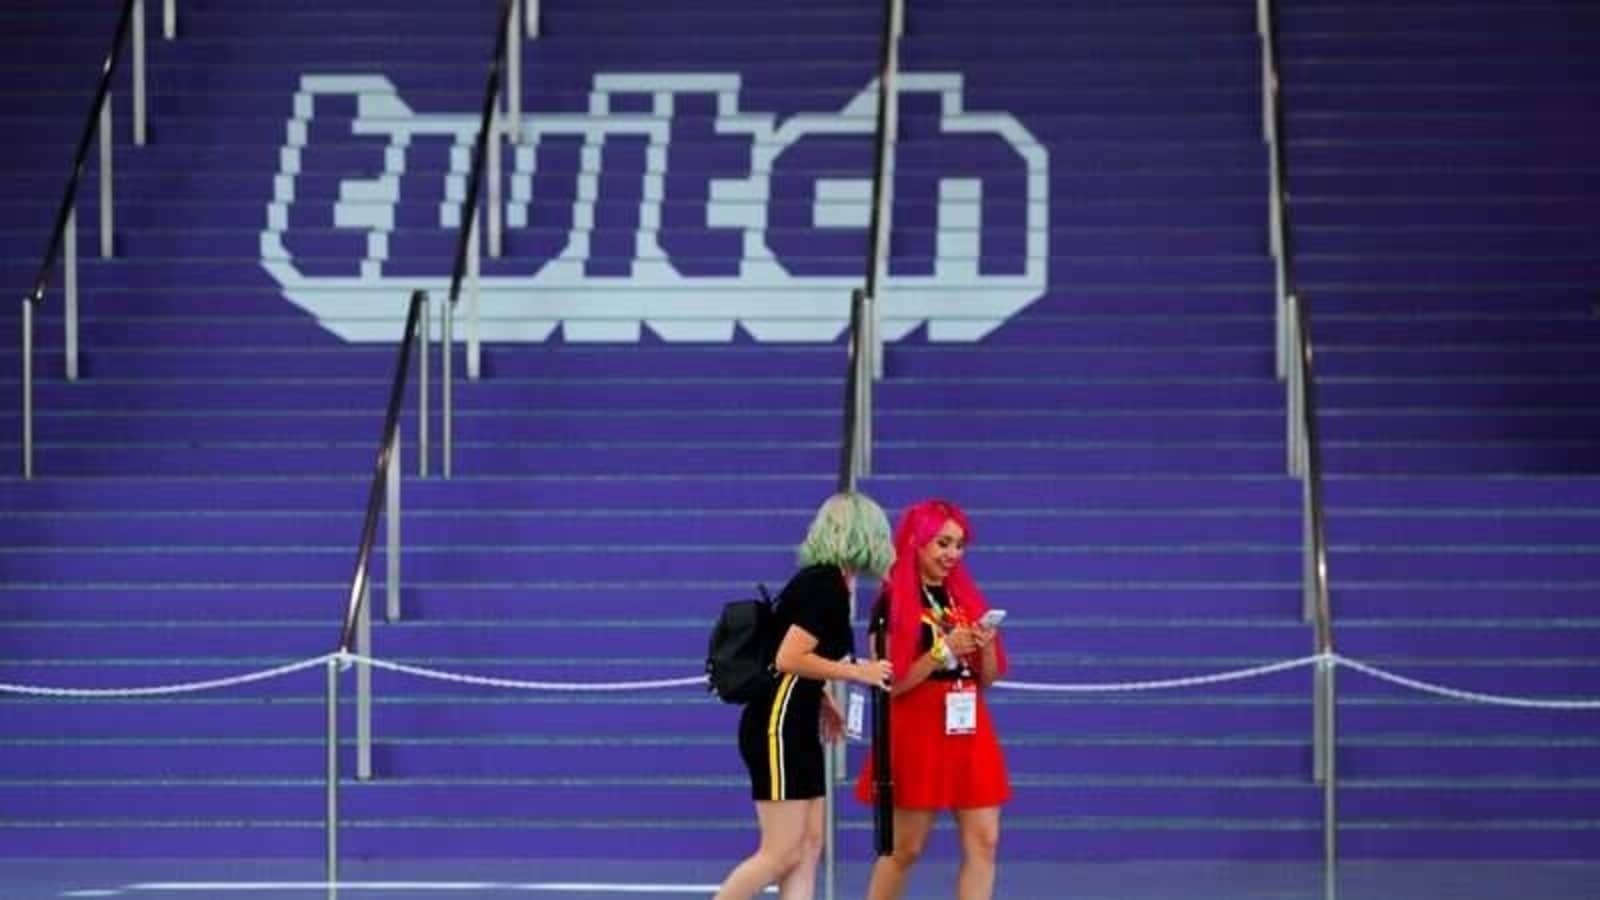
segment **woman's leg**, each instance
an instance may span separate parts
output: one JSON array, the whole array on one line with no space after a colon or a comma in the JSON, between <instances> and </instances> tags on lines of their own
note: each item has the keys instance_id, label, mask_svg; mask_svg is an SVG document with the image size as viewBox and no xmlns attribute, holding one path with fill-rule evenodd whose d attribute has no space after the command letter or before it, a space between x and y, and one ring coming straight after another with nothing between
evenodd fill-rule
<instances>
[{"instance_id":1,"label":"woman's leg","mask_svg":"<svg viewBox=\"0 0 1600 900\"><path fill-rule=\"evenodd\" d=\"M997 848L999 840L1000 812L999 806L956 810L955 814L962 854L957 883L957 897L961 900L990 900L993 894L996 871Z\"/></svg>"},{"instance_id":2,"label":"woman's leg","mask_svg":"<svg viewBox=\"0 0 1600 900\"><path fill-rule=\"evenodd\" d=\"M799 861L779 883L779 900L812 900L815 892L817 866L823 849L823 798L803 801L807 806L805 830Z\"/></svg>"},{"instance_id":3,"label":"woman's leg","mask_svg":"<svg viewBox=\"0 0 1600 900\"><path fill-rule=\"evenodd\" d=\"M898 900L904 892L910 870L923 851L938 811L905 809L896 807L893 815L895 838L892 856L879 857L874 866L868 891L868 900Z\"/></svg>"},{"instance_id":4,"label":"woman's leg","mask_svg":"<svg viewBox=\"0 0 1600 900\"><path fill-rule=\"evenodd\" d=\"M727 877L715 896L715 900L750 900L768 885L782 880L800 862L806 834L808 812L812 801L806 800L757 801L755 805L760 828L760 843L757 851L738 865Z\"/></svg>"}]
</instances>

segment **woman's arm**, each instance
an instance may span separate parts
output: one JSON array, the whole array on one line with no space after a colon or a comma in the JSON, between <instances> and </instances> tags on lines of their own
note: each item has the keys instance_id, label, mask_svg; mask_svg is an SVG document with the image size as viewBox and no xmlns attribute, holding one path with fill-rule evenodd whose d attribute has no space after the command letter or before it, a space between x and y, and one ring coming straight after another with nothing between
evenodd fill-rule
<instances>
[{"instance_id":1,"label":"woman's arm","mask_svg":"<svg viewBox=\"0 0 1600 900\"><path fill-rule=\"evenodd\" d=\"M852 681L875 687L890 681L893 669L887 660L856 661L850 662L828 660L814 652L818 644L816 637L798 625L791 625L780 644L775 660L778 671L816 680L828 681L833 680Z\"/></svg>"},{"instance_id":2,"label":"woman's arm","mask_svg":"<svg viewBox=\"0 0 1600 900\"><path fill-rule=\"evenodd\" d=\"M915 688L928 679L932 673L944 667L944 662L934 659L934 651L930 650L914 659L909 671L900 679L894 683L891 695L896 696L903 694Z\"/></svg>"}]
</instances>

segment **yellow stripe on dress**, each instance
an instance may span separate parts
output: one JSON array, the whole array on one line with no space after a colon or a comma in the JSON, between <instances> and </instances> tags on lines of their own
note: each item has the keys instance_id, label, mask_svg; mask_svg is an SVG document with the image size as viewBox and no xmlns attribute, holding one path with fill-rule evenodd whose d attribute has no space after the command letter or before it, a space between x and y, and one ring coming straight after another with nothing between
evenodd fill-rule
<instances>
[{"instance_id":1,"label":"yellow stripe on dress","mask_svg":"<svg viewBox=\"0 0 1600 900\"><path fill-rule=\"evenodd\" d=\"M782 735L783 723L788 703L797 676L793 673L786 673L781 680L775 695L770 713L767 733L768 739L769 766L771 789L771 800L778 801L784 798L784 771L782 747L783 740Z\"/></svg>"}]
</instances>

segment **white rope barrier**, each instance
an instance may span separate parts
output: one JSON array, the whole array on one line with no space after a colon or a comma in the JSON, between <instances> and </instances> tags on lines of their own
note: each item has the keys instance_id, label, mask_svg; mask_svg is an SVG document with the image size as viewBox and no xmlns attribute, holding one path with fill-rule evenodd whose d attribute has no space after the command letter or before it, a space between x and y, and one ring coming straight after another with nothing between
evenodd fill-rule
<instances>
[{"instance_id":1,"label":"white rope barrier","mask_svg":"<svg viewBox=\"0 0 1600 900\"><path fill-rule=\"evenodd\" d=\"M1338 664L1386 682L1417 691L1454 699L1483 704L1522 708L1564 710L1600 710L1600 700L1550 700L1483 693L1460 690L1441 685L1397 675L1347 657L1335 656Z\"/></svg>"},{"instance_id":2,"label":"white rope barrier","mask_svg":"<svg viewBox=\"0 0 1600 900\"><path fill-rule=\"evenodd\" d=\"M462 684L509 689L558 692L624 692L706 686L705 675L666 679L607 682L575 682L539 681L467 675L347 653L334 653L266 669L229 677L167 685L129 688L68 688L0 683L0 693L42 697L111 699L162 696L210 691L277 678L337 660L343 667L360 664L417 677ZM1318 654L1303 658L1199 676L1144 681L1099 683L1043 683L1005 680L996 683L995 687L1028 692L1078 693L1109 693L1181 689L1249 679L1329 662L1414 691L1474 703L1522 708L1577 711L1600 710L1600 699L1551 700L1467 691L1403 676L1338 654Z\"/></svg>"},{"instance_id":3,"label":"white rope barrier","mask_svg":"<svg viewBox=\"0 0 1600 900\"><path fill-rule=\"evenodd\" d=\"M339 655L327 654L322 656L268 669L230 677L160 686L129 688L90 689L49 687L0 683L0 693L69 698L125 698L167 695L210 691L279 677L324 664Z\"/></svg>"},{"instance_id":4,"label":"white rope barrier","mask_svg":"<svg viewBox=\"0 0 1600 900\"><path fill-rule=\"evenodd\" d=\"M347 653L343 658L352 662L366 663L378 668L424 678L456 683L512 689L561 692L613 692L662 689L692 686L704 687L707 683L705 675L672 679L613 682L555 682L497 678L461 674L402 664Z\"/></svg>"},{"instance_id":5,"label":"white rope barrier","mask_svg":"<svg viewBox=\"0 0 1600 900\"><path fill-rule=\"evenodd\" d=\"M1237 670L1199 676L1134 682L1108 683L1041 683L1004 680L995 683L995 687L1034 692L1091 693L1130 692L1186 688L1253 678L1309 666L1325 660L1325 656L1315 655L1304 658Z\"/></svg>"}]
</instances>

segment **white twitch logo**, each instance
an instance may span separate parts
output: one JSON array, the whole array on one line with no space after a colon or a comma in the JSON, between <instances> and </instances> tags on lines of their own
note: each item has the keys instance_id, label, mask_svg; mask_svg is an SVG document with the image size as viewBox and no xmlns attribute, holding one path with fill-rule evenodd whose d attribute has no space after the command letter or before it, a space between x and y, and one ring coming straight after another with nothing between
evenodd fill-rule
<instances>
[{"instance_id":1,"label":"white twitch logo","mask_svg":"<svg viewBox=\"0 0 1600 900\"><path fill-rule=\"evenodd\" d=\"M560 253L524 275L501 275L505 266L489 266L481 281L481 335L485 341L543 341L560 325L567 341L637 341L644 325L666 341L728 341L737 323L758 341L834 341L848 324L848 297L863 277L799 275L768 240L773 173L782 170L784 152L811 135L870 138L875 129L876 83L868 85L836 113L802 113L786 118L740 110L741 78L736 74L600 74L594 75L586 113L526 113L507 163L509 188L503 207L508 234L528 226L539 142L555 137L579 143L581 163L570 227ZM479 121L477 113L421 113L404 103L391 80L381 75L308 75L301 78L261 241L261 262L290 300L347 341L393 341L408 292L422 287L441 297L448 288L448 263L422 277L390 274L390 245L408 159L419 138L450 140L450 163L437 220L441 228L457 228ZM932 271L920 274L891 273L879 287L884 339L895 341L926 322L929 340L976 341L1042 295L1048 282L1049 159L1043 146L1009 113L967 111L961 74L904 72L897 80L899 96L936 96L941 132L998 138L1014 151L1027 195L1012 206L1024 210L1025 220L1007 223L1019 241L1010 272L983 272L984 181L975 177L938 177ZM715 97L717 135L749 138L751 163L747 178L711 178L704 226L742 236L743 256L728 275L685 275L659 241L674 101L688 94ZM353 137L387 139L380 172L340 180L330 227L365 235L365 255L340 275L304 274L286 242L317 97L354 96ZM629 273L600 275L588 271L606 141L615 136L644 142L645 165ZM864 234L870 218L871 170L858 177L816 177L809 227L821 234ZM614 97L649 97L649 112L620 110Z\"/></svg>"}]
</instances>

